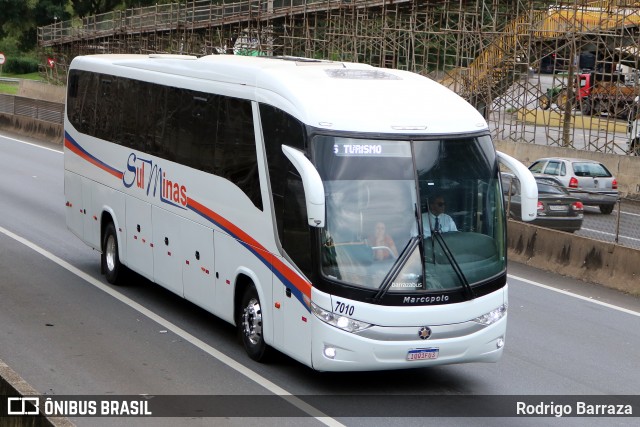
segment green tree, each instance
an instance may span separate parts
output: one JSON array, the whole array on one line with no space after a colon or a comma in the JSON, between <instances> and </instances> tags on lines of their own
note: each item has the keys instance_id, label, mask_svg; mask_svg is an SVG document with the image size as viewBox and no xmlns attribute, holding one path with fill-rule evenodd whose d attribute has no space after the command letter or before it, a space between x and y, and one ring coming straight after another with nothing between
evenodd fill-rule
<instances>
[{"instance_id":1,"label":"green tree","mask_svg":"<svg viewBox=\"0 0 640 427\"><path fill-rule=\"evenodd\" d=\"M72 7L74 11L79 17L83 17L91 15L99 14L111 11L118 6L119 6L124 2L121 0L71 0Z\"/></svg>"},{"instance_id":2,"label":"green tree","mask_svg":"<svg viewBox=\"0 0 640 427\"><path fill-rule=\"evenodd\" d=\"M65 9L68 0L0 0L0 7L3 12L0 16L0 36L1 44L11 50L16 49L24 52L32 50L36 46L37 40L37 27L50 24L58 20L65 20L70 18L69 14Z\"/></svg>"}]
</instances>

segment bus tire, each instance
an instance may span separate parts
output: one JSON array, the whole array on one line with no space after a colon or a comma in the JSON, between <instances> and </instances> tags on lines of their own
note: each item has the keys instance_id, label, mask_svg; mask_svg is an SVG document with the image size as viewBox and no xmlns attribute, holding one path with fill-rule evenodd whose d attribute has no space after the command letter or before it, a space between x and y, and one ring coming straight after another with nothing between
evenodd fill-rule
<instances>
[{"instance_id":1,"label":"bus tire","mask_svg":"<svg viewBox=\"0 0 640 427\"><path fill-rule=\"evenodd\" d=\"M118 241L116 230L113 223L109 222L105 228L103 236L103 240L101 260L102 269L108 282L115 285L120 284L123 270L123 267L119 260Z\"/></svg>"},{"instance_id":2,"label":"bus tire","mask_svg":"<svg viewBox=\"0 0 640 427\"><path fill-rule=\"evenodd\" d=\"M255 361L262 362L266 361L269 352L269 348L264 339L262 309L259 297L255 287L252 283L245 290L241 300L241 304L239 312L238 331L245 349L249 357Z\"/></svg>"}]
</instances>

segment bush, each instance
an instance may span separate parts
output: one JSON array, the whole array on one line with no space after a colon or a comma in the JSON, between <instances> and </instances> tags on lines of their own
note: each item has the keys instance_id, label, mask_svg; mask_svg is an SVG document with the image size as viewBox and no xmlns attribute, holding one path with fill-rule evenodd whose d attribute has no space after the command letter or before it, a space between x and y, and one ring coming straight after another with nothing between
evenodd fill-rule
<instances>
[{"instance_id":1,"label":"bush","mask_svg":"<svg viewBox=\"0 0 640 427\"><path fill-rule=\"evenodd\" d=\"M3 66L3 72L11 74L27 74L29 73L38 72L39 63L37 59L26 57L18 57L16 58L8 58Z\"/></svg>"}]
</instances>

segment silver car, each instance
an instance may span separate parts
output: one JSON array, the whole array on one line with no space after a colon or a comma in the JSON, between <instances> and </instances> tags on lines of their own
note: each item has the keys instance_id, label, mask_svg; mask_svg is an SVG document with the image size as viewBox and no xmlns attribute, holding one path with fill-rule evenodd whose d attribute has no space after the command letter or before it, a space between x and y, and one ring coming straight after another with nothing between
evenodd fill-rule
<instances>
[{"instance_id":1,"label":"silver car","mask_svg":"<svg viewBox=\"0 0 640 427\"><path fill-rule=\"evenodd\" d=\"M597 206L603 214L611 214L619 196L617 180L605 166L597 161L574 158L542 158L533 162L529 169L534 175L553 176L563 184L572 195L580 199L584 205Z\"/></svg>"}]
</instances>

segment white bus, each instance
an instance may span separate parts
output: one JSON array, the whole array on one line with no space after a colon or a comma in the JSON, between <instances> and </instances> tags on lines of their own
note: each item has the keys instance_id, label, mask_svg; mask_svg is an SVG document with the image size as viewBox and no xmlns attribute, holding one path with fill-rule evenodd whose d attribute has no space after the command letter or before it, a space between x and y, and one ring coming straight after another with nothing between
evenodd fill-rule
<instances>
[{"instance_id":1,"label":"white bus","mask_svg":"<svg viewBox=\"0 0 640 427\"><path fill-rule=\"evenodd\" d=\"M396 369L441 364L498 360L505 341L507 304L506 257L506 223L497 158L509 164L521 181L524 219L534 219L538 192L532 177L522 164L494 150L486 121L466 102L447 89L420 75L358 64L283 57L97 55L74 58L69 71L65 123L65 188L68 228L91 247L101 252L102 270L110 284L120 283L125 266L237 326L249 357L261 361L273 348L315 369L325 371ZM455 224L456 232L437 231L428 219L437 198Z\"/></svg>"}]
</instances>

